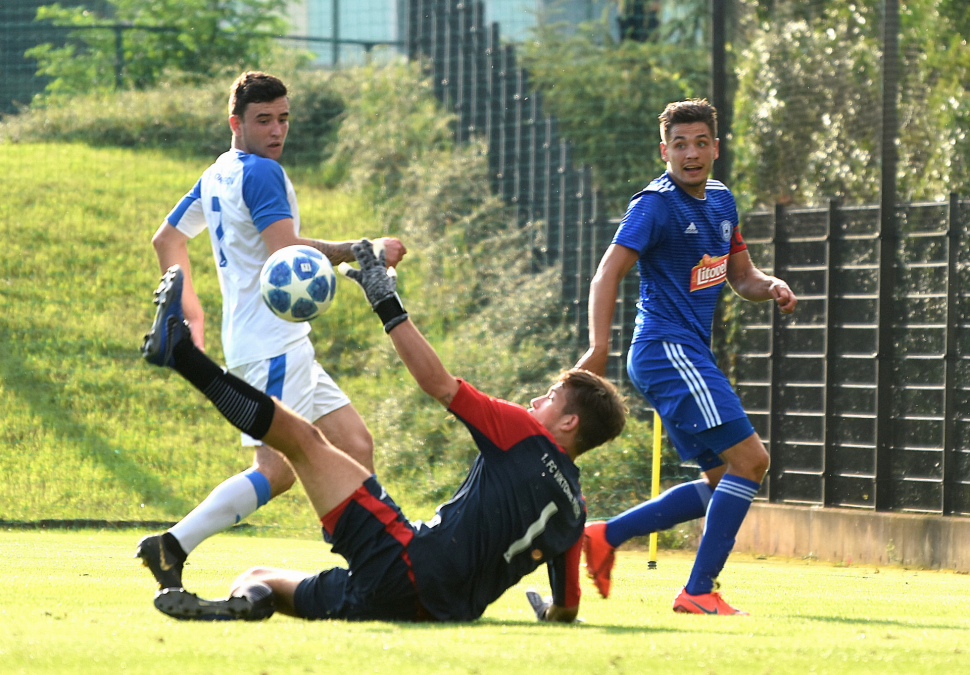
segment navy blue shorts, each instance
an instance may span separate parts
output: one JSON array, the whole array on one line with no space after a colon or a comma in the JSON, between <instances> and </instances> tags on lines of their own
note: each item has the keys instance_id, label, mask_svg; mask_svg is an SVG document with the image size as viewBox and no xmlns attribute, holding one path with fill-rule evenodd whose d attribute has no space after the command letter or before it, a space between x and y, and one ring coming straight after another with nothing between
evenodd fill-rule
<instances>
[{"instance_id":1,"label":"navy blue shorts","mask_svg":"<svg viewBox=\"0 0 970 675\"><path fill-rule=\"evenodd\" d=\"M695 460L704 472L724 463L718 454L751 436L755 431L742 407L740 400L724 373L718 368L713 354L709 348L687 344L658 341L633 343L629 352L627 368L631 381L644 398L656 409L662 420L667 434L682 460Z\"/></svg>"},{"instance_id":2,"label":"navy blue shorts","mask_svg":"<svg viewBox=\"0 0 970 675\"><path fill-rule=\"evenodd\" d=\"M333 545L332 550L347 559L348 568L332 568L307 578L298 585L294 594L294 607L298 616L308 619L324 619L412 621L429 619L419 603L407 547L413 536L412 526L375 478L371 475L356 492L322 519L324 538Z\"/></svg>"}]
</instances>

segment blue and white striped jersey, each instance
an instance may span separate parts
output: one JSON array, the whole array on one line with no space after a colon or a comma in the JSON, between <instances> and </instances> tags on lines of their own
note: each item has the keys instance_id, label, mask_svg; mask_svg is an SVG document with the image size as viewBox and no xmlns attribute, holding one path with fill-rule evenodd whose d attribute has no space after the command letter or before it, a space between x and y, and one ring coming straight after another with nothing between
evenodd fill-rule
<instances>
[{"instance_id":1,"label":"blue and white striped jersey","mask_svg":"<svg viewBox=\"0 0 970 675\"><path fill-rule=\"evenodd\" d=\"M701 342L710 346L713 316L718 298L726 280L729 255L746 249L738 225L738 215L733 195L723 183L710 178L707 183L705 199L697 199L682 189L665 172L632 198L625 215L613 238L613 242L639 252L638 267L641 278L637 320L632 342L656 340Z\"/></svg>"}]
</instances>

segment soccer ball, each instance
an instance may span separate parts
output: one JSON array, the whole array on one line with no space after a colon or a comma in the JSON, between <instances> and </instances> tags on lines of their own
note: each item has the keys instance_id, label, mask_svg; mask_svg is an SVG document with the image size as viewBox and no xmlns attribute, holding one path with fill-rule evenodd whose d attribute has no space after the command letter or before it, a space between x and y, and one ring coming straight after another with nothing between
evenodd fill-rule
<instances>
[{"instance_id":1,"label":"soccer ball","mask_svg":"<svg viewBox=\"0 0 970 675\"><path fill-rule=\"evenodd\" d=\"M335 294L336 280L333 268L328 258L314 248L303 245L293 245L278 250L271 255L265 263L260 274L260 288L263 299L274 314L287 321L298 322L311 320L327 310Z\"/></svg>"}]
</instances>

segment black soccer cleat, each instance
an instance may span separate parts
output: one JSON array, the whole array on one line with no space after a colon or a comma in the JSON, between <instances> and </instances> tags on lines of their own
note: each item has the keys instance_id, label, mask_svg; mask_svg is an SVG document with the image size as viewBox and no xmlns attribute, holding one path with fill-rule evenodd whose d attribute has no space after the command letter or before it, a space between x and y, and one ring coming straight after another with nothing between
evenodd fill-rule
<instances>
[{"instance_id":1,"label":"black soccer cleat","mask_svg":"<svg viewBox=\"0 0 970 675\"><path fill-rule=\"evenodd\" d=\"M182 588L182 575L184 560L167 546L162 535L149 535L139 541L135 554L151 572L159 585L160 589Z\"/></svg>"},{"instance_id":2,"label":"black soccer cleat","mask_svg":"<svg viewBox=\"0 0 970 675\"><path fill-rule=\"evenodd\" d=\"M276 603L272 588L266 584L261 582L256 582L240 590L237 594L251 602L251 610L249 615L244 619L250 621L257 621L270 618L276 610Z\"/></svg>"},{"instance_id":3,"label":"black soccer cleat","mask_svg":"<svg viewBox=\"0 0 970 675\"><path fill-rule=\"evenodd\" d=\"M151 330L145 335L141 350L143 357L150 363L157 366L173 366L172 351L175 345L190 334L190 330L184 318L181 302L184 274L179 265L173 265L164 274L155 292L153 302L158 306Z\"/></svg>"},{"instance_id":4,"label":"black soccer cleat","mask_svg":"<svg viewBox=\"0 0 970 675\"><path fill-rule=\"evenodd\" d=\"M236 620L257 621L269 618L275 612L275 599L269 586L259 583L244 589L243 594L215 600L206 600L182 588L169 588L158 591L155 596L154 605L160 612L178 620L211 621L231 621Z\"/></svg>"},{"instance_id":5,"label":"black soccer cleat","mask_svg":"<svg viewBox=\"0 0 970 675\"><path fill-rule=\"evenodd\" d=\"M252 611L253 603L245 597L231 597L212 601L203 599L197 595L182 588L165 588L156 592L154 602L156 609L170 617L180 620L211 621L227 621L247 619Z\"/></svg>"}]
</instances>

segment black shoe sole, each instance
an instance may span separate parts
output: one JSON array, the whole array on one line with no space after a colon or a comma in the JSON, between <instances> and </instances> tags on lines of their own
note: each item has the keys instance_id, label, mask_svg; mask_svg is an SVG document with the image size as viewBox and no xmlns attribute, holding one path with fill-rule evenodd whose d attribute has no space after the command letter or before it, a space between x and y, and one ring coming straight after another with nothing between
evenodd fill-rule
<instances>
[{"instance_id":1,"label":"black shoe sole","mask_svg":"<svg viewBox=\"0 0 970 675\"><path fill-rule=\"evenodd\" d=\"M154 604L159 611L178 620L213 621L221 621L244 620L248 619L252 610L252 603L244 597L232 597L211 601L200 598L195 594L180 588L163 589L156 593Z\"/></svg>"}]
</instances>

